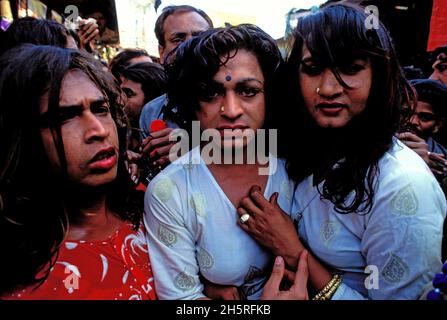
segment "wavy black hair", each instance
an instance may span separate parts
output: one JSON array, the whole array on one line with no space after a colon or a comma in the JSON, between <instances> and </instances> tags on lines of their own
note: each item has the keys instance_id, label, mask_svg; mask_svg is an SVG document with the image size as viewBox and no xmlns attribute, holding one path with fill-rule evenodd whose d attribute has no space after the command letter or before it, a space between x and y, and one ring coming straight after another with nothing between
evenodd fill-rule
<instances>
[{"instance_id":1,"label":"wavy black hair","mask_svg":"<svg viewBox=\"0 0 447 320\"><path fill-rule=\"evenodd\" d=\"M14 21L4 33L2 37L2 41L0 44L0 55L4 52L18 45L26 43L41 45L50 45L64 48L67 44L67 37L71 35L65 26L55 21L42 19L38 19L31 17L25 17Z\"/></svg>"},{"instance_id":2,"label":"wavy black hair","mask_svg":"<svg viewBox=\"0 0 447 320\"><path fill-rule=\"evenodd\" d=\"M124 164L124 157L127 147L127 137L128 123L121 101L121 93L111 74L103 70L103 66L97 61L81 52L49 46L36 46L27 44L10 50L0 58L0 151L0 231L0 248L4 262L0 267L0 295L18 288L41 283L45 280L57 258L58 249L66 235L71 214L76 212L76 194L67 179L67 168L60 122L50 120L48 124L52 132L62 169L62 174L56 174L50 164L41 139L41 124L39 110L39 101L43 94L49 93L48 114L55 114L59 105L59 98L63 77L71 70L82 70L103 93L109 102L112 117L116 124L119 140L119 158L117 178L107 188L107 205L124 220L131 221L137 229L142 217L142 194L136 194Z\"/></svg>"},{"instance_id":3,"label":"wavy black hair","mask_svg":"<svg viewBox=\"0 0 447 320\"><path fill-rule=\"evenodd\" d=\"M393 137L403 123L408 120L414 107L414 93L402 74L389 32L380 22L377 29L365 27L368 16L360 6L344 3L332 3L299 20L295 33L294 45L287 62L289 100L295 102L288 115L284 118L287 141L283 141L289 175L298 183L321 169L324 182L320 192L321 197L331 201L337 211L342 213L357 212L369 212L373 205L374 199L376 177L379 173L378 162L391 145ZM299 82L299 74L304 44L308 48L313 58L324 68L329 68L342 86L349 90L349 86L343 80L338 70L348 61L360 58L369 59L372 71L372 84L365 110L350 121L346 127L339 129L325 129L318 126L305 108ZM331 143L327 143L327 137L332 137ZM297 145L297 137L301 137ZM298 146L300 151L295 151Z\"/></svg>"},{"instance_id":4,"label":"wavy black hair","mask_svg":"<svg viewBox=\"0 0 447 320\"><path fill-rule=\"evenodd\" d=\"M241 25L209 30L181 44L167 56L165 67L168 77L168 98L170 105L177 107L178 113L183 120L183 126L188 130L187 125L196 118L195 112L199 109L199 100L204 87L211 82L214 75L218 72L220 67L224 65L237 54L238 50L245 49L256 57L264 76L265 81L264 85L266 112L264 128L273 128L272 120L273 116L274 90L277 76L283 64L283 60L274 39L258 27L250 24L241 24Z\"/></svg>"}]
</instances>

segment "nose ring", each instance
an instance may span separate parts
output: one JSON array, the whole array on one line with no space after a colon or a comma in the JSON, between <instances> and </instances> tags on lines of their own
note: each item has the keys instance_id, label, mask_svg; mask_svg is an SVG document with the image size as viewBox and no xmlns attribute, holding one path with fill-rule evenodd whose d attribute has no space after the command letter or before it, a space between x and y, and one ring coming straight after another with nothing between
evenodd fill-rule
<instances>
[{"instance_id":1,"label":"nose ring","mask_svg":"<svg viewBox=\"0 0 447 320\"><path fill-rule=\"evenodd\" d=\"M317 87L316 92L319 96L320 94L320 89L321 88Z\"/></svg>"},{"instance_id":2,"label":"nose ring","mask_svg":"<svg viewBox=\"0 0 447 320\"><path fill-rule=\"evenodd\" d=\"M223 104L220 108L220 111L223 112L224 112L225 107L224 106Z\"/></svg>"}]
</instances>

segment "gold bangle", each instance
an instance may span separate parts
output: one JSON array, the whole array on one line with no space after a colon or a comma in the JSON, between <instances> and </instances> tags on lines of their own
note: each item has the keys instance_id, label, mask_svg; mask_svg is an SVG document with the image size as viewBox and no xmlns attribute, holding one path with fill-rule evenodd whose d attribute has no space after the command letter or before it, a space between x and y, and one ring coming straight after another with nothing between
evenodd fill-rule
<instances>
[{"instance_id":1,"label":"gold bangle","mask_svg":"<svg viewBox=\"0 0 447 320\"><path fill-rule=\"evenodd\" d=\"M330 298L338 287L341 282L338 277L334 277L328 284L325 288L316 295L313 300L329 300Z\"/></svg>"},{"instance_id":2,"label":"gold bangle","mask_svg":"<svg viewBox=\"0 0 447 320\"><path fill-rule=\"evenodd\" d=\"M322 296L323 298L324 293L328 291L331 286L332 286L334 282L334 278L333 277L324 288L317 294L316 294L312 300L321 300Z\"/></svg>"},{"instance_id":3,"label":"gold bangle","mask_svg":"<svg viewBox=\"0 0 447 320\"><path fill-rule=\"evenodd\" d=\"M332 277L332 278L326 285L313 299L314 300L320 300L323 295L331 288L336 281L338 276L339 275L336 275Z\"/></svg>"},{"instance_id":4,"label":"gold bangle","mask_svg":"<svg viewBox=\"0 0 447 320\"><path fill-rule=\"evenodd\" d=\"M331 300L332 297L338 288L341 284L342 282L340 277L339 280L334 283L334 284L329 291L324 294L324 300Z\"/></svg>"},{"instance_id":5,"label":"gold bangle","mask_svg":"<svg viewBox=\"0 0 447 320\"><path fill-rule=\"evenodd\" d=\"M316 295L314 297L312 300L329 300L335 292L336 290L340 285L342 281L342 279L340 275L336 274L332 278L324 288Z\"/></svg>"},{"instance_id":6,"label":"gold bangle","mask_svg":"<svg viewBox=\"0 0 447 320\"><path fill-rule=\"evenodd\" d=\"M323 294L322 300L330 300L333 295L340 285L342 281L341 277L338 277L338 278L333 284L329 290Z\"/></svg>"}]
</instances>

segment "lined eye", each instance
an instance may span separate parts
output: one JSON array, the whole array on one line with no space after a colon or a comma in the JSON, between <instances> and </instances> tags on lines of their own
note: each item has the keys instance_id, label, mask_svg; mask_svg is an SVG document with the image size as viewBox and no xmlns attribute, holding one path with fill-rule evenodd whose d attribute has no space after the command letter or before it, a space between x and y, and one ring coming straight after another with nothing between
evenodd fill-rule
<instances>
[{"instance_id":1,"label":"lined eye","mask_svg":"<svg viewBox=\"0 0 447 320\"><path fill-rule=\"evenodd\" d=\"M253 97L262 92L262 90L258 88L250 87L244 87L236 89L236 93L245 97Z\"/></svg>"},{"instance_id":2,"label":"lined eye","mask_svg":"<svg viewBox=\"0 0 447 320\"><path fill-rule=\"evenodd\" d=\"M225 93L224 89L216 85L210 84L204 84L206 85L201 85L198 89L198 99L201 101L205 102L209 102L216 98L220 96L223 96Z\"/></svg>"},{"instance_id":3,"label":"lined eye","mask_svg":"<svg viewBox=\"0 0 447 320\"><path fill-rule=\"evenodd\" d=\"M57 122L62 123L63 123L76 117L80 115L82 111L80 108L59 108L57 115Z\"/></svg>"},{"instance_id":4,"label":"lined eye","mask_svg":"<svg viewBox=\"0 0 447 320\"><path fill-rule=\"evenodd\" d=\"M319 66L313 63L306 63L302 62L301 64L302 68L302 72L303 72L309 75L317 75L321 73L322 72L322 68Z\"/></svg>"},{"instance_id":5,"label":"lined eye","mask_svg":"<svg viewBox=\"0 0 447 320\"><path fill-rule=\"evenodd\" d=\"M218 97L219 96L223 95L217 91L211 90L206 92L205 92L200 95L199 99L200 101L209 102Z\"/></svg>"},{"instance_id":6,"label":"lined eye","mask_svg":"<svg viewBox=\"0 0 447 320\"><path fill-rule=\"evenodd\" d=\"M103 105L96 106L92 106L91 109L93 113L98 114L106 114L110 113L110 109L108 105L106 104L101 104Z\"/></svg>"},{"instance_id":7,"label":"lined eye","mask_svg":"<svg viewBox=\"0 0 447 320\"><path fill-rule=\"evenodd\" d=\"M209 92L206 97L206 98L211 99L216 97L220 95L219 94L217 91L211 91L213 92Z\"/></svg>"},{"instance_id":8,"label":"lined eye","mask_svg":"<svg viewBox=\"0 0 447 320\"><path fill-rule=\"evenodd\" d=\"M435 119L435 115L433 113L427 112L418 112L420 113L415 113L422 122L427 122L434 121Z\"/></svg>"},{"instance_id":9,"label":"lined eye","mask_svg":"<svg viewBox=\"0 0 447 320\"><path fill-rule=\"evenodd\" d=\"M131 98L135 96L136 95L135 92L134 92L131 90L127 88L124 88L122 89L125 94L127 98Z\"/></svg>"},{"instance_id":10,"label":"lined eye","mask_svg":"<svg viewBox=\"0 0 447 320\"><path fill-rule=\"evenodd\" d=\"M171 42L177 44L185 41L186 39L186 34L185 36L179 35L177 36L176 36L170 39Z\"/></svg>"},{"instance_id":11,"label":"lined eye","mask_svg":"<svg viewBox=\"0 0 447 320\"><path fill-rule=\"evenodd\" d=\"M348 75L352 75L356 74L360 71L364 69L363 65L361 65L356 63L352 63L340 67L340 71L345 74Z\"/></svg>"},{"instance_id":12,"label":"lined eye","mask_svg":"<svg viewBox=\"0 0 447 320\"><path fill-rule=\"evenodd\" d=\"M436 65L435 68L436 69L440 71L438 72L444 72L447 68L447 64L444 64L440 63Z\"/></svg>"}]
</instances>

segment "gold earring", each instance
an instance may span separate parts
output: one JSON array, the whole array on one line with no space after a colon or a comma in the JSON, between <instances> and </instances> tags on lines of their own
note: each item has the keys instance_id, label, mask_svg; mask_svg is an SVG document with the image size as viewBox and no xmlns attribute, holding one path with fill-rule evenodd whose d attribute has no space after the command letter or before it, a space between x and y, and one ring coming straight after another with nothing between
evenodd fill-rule
<instances>
[{"instance_id":1,"label":"gold earring","mask_svg":"<svg viewBox=\"0 0 447 320\"><path fill-rule=\"evenodd\" d=\"M223 112L224 112L224 108L225 108L223 104L220 108L220 111Z\"/></svg>"},{"instance_id":2,"label":"gold earring","mask_svg":"<svg viewBox=\"0 0 447 320\"><path fill-rule=\"evenodd\" d=\"M316 92L319 96L320 92L320 90L319 86L316 90Z\"/></svg>"}]
</instances>

